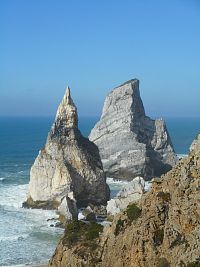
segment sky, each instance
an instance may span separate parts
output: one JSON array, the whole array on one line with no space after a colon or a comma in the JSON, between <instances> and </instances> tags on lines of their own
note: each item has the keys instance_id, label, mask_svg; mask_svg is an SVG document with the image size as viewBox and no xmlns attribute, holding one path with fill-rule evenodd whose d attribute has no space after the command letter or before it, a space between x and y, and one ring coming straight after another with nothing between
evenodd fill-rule
<instances>
[{"instance_id":1,"label":"sky","mask_svg":"<svg viewBox=\"0 0 200 267\"><path fill-rule=\"evenodd\" d=\"M147 114L154 117L200 117L200 0L194 0L100 0L27 0L0 0L0 116L54 116L58 105L64 94L66 86L70 86L73 99L78 108L79 116L100 116L104 100L109 91L118 85L132 78L138 78L140 82L140 91Z\"/></svg>"}]
</instances>

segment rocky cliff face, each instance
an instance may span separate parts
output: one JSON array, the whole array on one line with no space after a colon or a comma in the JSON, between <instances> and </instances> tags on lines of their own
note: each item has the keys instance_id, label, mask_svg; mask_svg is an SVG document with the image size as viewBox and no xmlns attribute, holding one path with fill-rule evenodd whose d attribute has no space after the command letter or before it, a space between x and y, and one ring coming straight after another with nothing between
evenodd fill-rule
<instances>
[{"instance_id":1,"label":"rocky cliff face","mask_svg":"<svg viewBox=\"0 0 200 267\"><path fill-rule=\"evenodd\" d=\"M72 245L68 245L69 237L65 236L60 242L51 261L49 266L61 267L68 266L88 266L111 267L183 267L187 267L200 266L200 134L192 148L189 156L179 161L173 169L152 184L152 189L142 197L137 204L129 205L127 209L116 217L111 225L106 227L100 237L95 239L95 244L90 242L86 243L78 238Z\"/></svg>"},{"instance_id":2,"label":"rocky cliff face","mask_svg":"<svg viewBox=\"0 0 200 267\"><path fill-rule=\"evenodd\" d=\"M78 118L76 106L74 104L70 94L70 89L67 88L66 93L58 109L55 121L48 135L45 147L41 150L32 167L30 175L29 194L28 198L24 206L54 208L58 206L63 198L67 196L72 192L78 206L84 206L90 203L95 204L93 205L105 204L109 196L109 192L104 173L97 146L86 138L82 136L78 128Z\"/></svg>"},{"instance_id":3,"label":"rocky cliff face","mask_svg":"<svg viewBox=\"0 0 200 267\"><path fill-rule=\"evenodd\" d=\"M92 141L98 146L104 169L108 176L115 178L132 180L135 176L141 176L148 179L154 176L158 176L170 170L177 160L165 123L162 119L157 120L153 120L146 116L142 101L140 97L139 86L139 82L136 78L123 84L116 88L106 97L101 118L94 128L91 132L89 138Z\"/></svg>"}]
</instances>

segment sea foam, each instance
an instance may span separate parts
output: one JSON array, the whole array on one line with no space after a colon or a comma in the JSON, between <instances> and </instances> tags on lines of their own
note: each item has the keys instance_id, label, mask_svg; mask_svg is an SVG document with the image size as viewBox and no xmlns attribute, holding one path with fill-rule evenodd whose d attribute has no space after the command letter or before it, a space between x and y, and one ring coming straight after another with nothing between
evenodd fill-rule
<instances>
[{"instance_id":1,"label":"sea foam","mask_svg":"<svg viewBox=\"0 0 200 267\"><path fill-rule=\"evenodd\" d=\"M0 188L0 249L0 266L17 266L23 263L25 264L33 262L37 265L42 261L46 261L53 252L55 248L58 239L63 232L63 229L53 227L49 227L55 223L58 216L55 211L50 210L28 209L22 208L22 204L27 196L28 184L21 185L2 185ZM42 248L42 254L41 251L40 245ZM14 263L12 259L15 259ZM48 219L53 219L49 221Z\"/></svg>"},{"instance_id":2,"label":"sea foam","mask_svg":"<svg viewBox=\"0 0 200 267\"><path fill-rule=\"evenodd\" d=\"M188 154L177 154L177 157L180 159L184 158L188 156Z\"/></svg>"}]
</instances>

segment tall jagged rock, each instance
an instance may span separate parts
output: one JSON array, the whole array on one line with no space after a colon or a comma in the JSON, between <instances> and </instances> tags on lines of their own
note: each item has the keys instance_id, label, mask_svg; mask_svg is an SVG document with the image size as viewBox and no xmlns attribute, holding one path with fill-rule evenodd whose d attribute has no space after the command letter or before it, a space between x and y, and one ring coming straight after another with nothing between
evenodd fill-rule
<instances>
[{"instance_id":1,"label":"tall jagged rock","mask_svg":"<svg viewBox=\"0 0 200 267\"><path fill-rule=\"evenodd\" d=\"M68 196L72 191L78 206L84 206L92 203L96 205L105 204L110 195L98 150L97 146L86 138L82 136L78 128L78 120L77 109L71 97L69 88L67 88L66 93L57 111L56 118L54 123L48 135L45 147L41 150L32 167L30 174L29 195L27 200L24 204L24 206L52 208L57 208L63 198Z\"/></svg>"},{"instance_id":2,"label":"tall jagged rock","mask_svg":"<svg viewBox=\"0 0 200 267\"><path fill-rule=\"evenodd\" d=\"M137 79L133 79L119 86L109 93L105 101L101 118L99 122L95 126L91 132L89 138L92 141L98 146L104 169L107 175L114 178L131 180L138 175L148 179L154 176L158 176L170 170L177 160L164 120L161 119L153 120L146 116L139 90L139 82Z\"/></svg>"},{"instance_id":3,"label":"tall jagged rock","mask_svg":"<svg viewBox=\"0 0 200 267\"><path fill-rule=\"evenodd\" d=\"M87 243L80 238L74 241L73 245L68 245L69 238L66 233L59 243L55 252L50 262L49 266L58 267L92 266L101 267L176 267L185 267L200 266L200 134L194 143L189 156L179 161L173 169L159 179L155 179L153 183L150 191L144 194L139 202L130 206L120 214L116 216L111 226L105 227L104 231L99 238L94 239Z\"/></svg>"}]
</instances>

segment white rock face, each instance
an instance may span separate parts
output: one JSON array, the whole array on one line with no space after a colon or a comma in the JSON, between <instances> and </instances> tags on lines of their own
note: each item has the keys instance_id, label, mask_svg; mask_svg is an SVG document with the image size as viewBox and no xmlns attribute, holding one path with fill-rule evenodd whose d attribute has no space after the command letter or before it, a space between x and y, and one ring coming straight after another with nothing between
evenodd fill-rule
<instances>
[{"instance_id":1,"label":"white rock face","mask_svg":"<svg viewBox=\"0 0 200 267\"><path fill-rule=\"evenodd\" d=\"M67 196L63 198L59 207L58 208L58 213L64 216L66 221L70 221L74 219L78 220L78 210L76 205L76 201L73 195L73 192L70 192Z\"/></svg>"},{"instance_id":2,"label":"white rock face","mask_svg":"<svg viewBox=\"0 0 200 267\"><path fill-rule=\"evenodd\" d=\"M95 126L91 132L89 138L92 141L98 146L104 169L108 177L127 180L131 180L132 177L141 176L148 180L155 176L159 176L164 173L170 170L177 160L164 120L153 120L146 116L142 101L140 97L139 86L139 82L137 79L133 79L119 86L109 93L105 100L102 115L100 120Z\"/></svg>"},{"instance_id":3,"label":"white rock face","mask_svg":"<svg viewBox=\"0 0 200 267\"><path fill-rule=\"evenodd\" d=\"M107 213L114 216L116 214L122 211L127 208L127 207L130 203L135 202L139 200L143 194L145 190L145 182L143 178L141 177L136 177L130 182L122 188L119 192L116 197L107 202Z\"/></svg>"},{"instance_id":4,"label":"white rock face","mask_svg":"<svg viewBox=\"0 0 200 267\"><path fill-rule=\"evenodd\" d=\"M197 137L196 138L196 140L195 138L191 145L189 151L190 149L190 152L195 149L197 149L197 146L200 146L200 134L199 133Z\"/></svg>"},{"instance_id":5,"label":"white rock face","mask_svg":"<svg viewBox=\"0 0 200 267\"><path fill-rule=\"evenodd\" d=\"M43 203L45 208L45 203L53 203L52 206L59 205L62 199L67 196L72 191L78 206L85 206L91 203L96 205L105 204L109 197L109 192L98 149L96 145L82 136L78 128L78 118L76 106L75 106L71 97L69 88L67 88L66 93L58 109L55 121L48 135L45 147L40 152L31 169L29 188L29 195L27 201L24 206L37 206L39 204Z\"/></svg>"}]
</instances>

